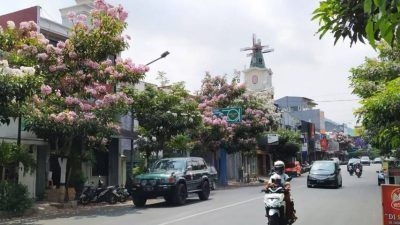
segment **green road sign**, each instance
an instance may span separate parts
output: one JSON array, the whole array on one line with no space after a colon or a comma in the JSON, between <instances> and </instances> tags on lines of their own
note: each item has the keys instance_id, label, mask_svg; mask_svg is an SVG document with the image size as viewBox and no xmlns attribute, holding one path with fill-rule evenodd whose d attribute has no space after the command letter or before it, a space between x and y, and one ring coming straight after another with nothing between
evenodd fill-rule
<instances>
[{"instance_id":1,"label":"green road sign","mask_svg":"<svg viewBox=\"0 0 400 225\"><path fill-rule=\"evenodd\" d=\"M240 108L218 108L213 110L213 114L217 116L217 117L221 117L226 116L227 118L227 122L232 123L237 123L241 122L242 118L242 109Z\"/></svg>"}]
</instances>

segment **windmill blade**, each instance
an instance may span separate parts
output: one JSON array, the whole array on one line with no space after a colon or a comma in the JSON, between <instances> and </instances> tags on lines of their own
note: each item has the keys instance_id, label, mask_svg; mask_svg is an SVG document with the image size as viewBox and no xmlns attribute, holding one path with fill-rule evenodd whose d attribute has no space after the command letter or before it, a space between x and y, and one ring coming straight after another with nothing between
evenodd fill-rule
<instances>
[{"instance_id":1,"label":"windmill blade","mask_svg":"<svg viewBox=\"0 0 400 225\"><path fill-rule=\"evenodd\" d=\"M253 53L248 53L246 56L248 57L253 56Z\"/></svg>"},{"instance_id":2,"label":"windmill blade","mask_svg":"<svg viewBox=\"0 0 400 225\"><path fill-rule=\"evenodd\" d=\"M240 51L254 50L253 49L253 47L244 47L246 48L241 48Z\"/></svg>"},{"instance_id":3,"label":"windmill blade","mask_svg":"<svg viewBox=\"0 0 400 225\"><path fill-rule=\"evenodd\" d=\"M267 50L263 50L262 53L266 53L273 52L275 50L273 49L265 49Z\"/></svg>"},{"instance_id":4,"label":"windmill blade","mask_svg":"<svg viewBox=\"0 0 400 225\"><path fill-rule=\"evenodd\" d=\"M256 36L253 32L253 46L256 45Z\"/></svg>"}]
</instances>

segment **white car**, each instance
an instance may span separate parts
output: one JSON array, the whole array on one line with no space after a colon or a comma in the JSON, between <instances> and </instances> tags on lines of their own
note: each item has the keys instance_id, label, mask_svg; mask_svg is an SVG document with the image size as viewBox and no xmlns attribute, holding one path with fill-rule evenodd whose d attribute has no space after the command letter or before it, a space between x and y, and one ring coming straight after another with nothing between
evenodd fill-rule
<instances>
[{"instance_id":1,"label":"white car","mask_svg":"<svg viewBox=\"0 0 400 225\"><path fill-rule=\"evenodd\" d=\"M382 159L379 157L378 157L374 159L373 162L375 164L382 164Z\"/></svg>"},{"instance_id":2,"label":"white car","mask_svg":"<svg viewBox=\"0 0 400 225\"><path fill-rule=\"evenodd\" d=\"M333 157L328 160L334 161L339 165L340 165L340 161L339 158L335 157Z\"/></svg>"},{"instance_id":3,"label":"white car","mask_svg":"<svg viewBox=\"0 0 400 225\"><path fill-rule=\"evenodd\" d=\"M370 165L371 162L369 157L368 156L365 156L361 157L361 164L366 165Z\"/></svg>"}]
</instances>

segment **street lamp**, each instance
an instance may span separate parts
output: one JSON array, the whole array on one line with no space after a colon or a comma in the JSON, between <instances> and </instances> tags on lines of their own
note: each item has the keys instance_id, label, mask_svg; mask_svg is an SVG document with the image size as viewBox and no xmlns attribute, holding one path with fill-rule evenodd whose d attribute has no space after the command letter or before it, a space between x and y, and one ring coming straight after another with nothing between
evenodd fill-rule
<instances>
[{"instance_id":1,"label":"street lamp","mask_svg":"<svg viewBox=\"0 0 400 225\"><path fill-rule=\"evenodd\" d=\"M134 139L134 118L134 111L132 107L131 109L131 128L132 134L131 143L130 162L129 174L129 178L131 178L133 166L133 157ZM168 51L166 51L162 53L160 57L144 65L146 65L147 66L161 59L166 57L166 56L170 54Z\"/></svg>"},{"instance_id":2,"label":"street lamp","mask_svg":"<svg viewBox=\"0 0 400 225\"><path fill-rule=\"evenodd\" d=\"M160 57L144 65L146 65L147 66L155 62L155 61L159 61L157 60L164 58L171 53L167 52L169 51L164 51L166 52L162 53Z\"/></svg>"}]
</instances>

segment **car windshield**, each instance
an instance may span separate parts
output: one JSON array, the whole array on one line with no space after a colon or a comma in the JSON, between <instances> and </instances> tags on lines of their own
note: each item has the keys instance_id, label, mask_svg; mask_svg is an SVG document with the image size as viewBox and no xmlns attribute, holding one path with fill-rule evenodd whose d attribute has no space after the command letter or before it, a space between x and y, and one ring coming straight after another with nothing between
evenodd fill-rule
<instances>
[{"instance_id":1,"label":"car windshield","mask_svg":"<svg viewBox=\"0 0 400 225\"><path fill-rule=\"evenodd\" d=\"M164 170L162 171L173 170L177 170L182 171L186 168L185 167L186 164L184 160L162 159L164 160L157 161L153 166L151 170L153 171L157 171Z\"/></svg>"},{"instance_id":2,"label":"car windshield","mask_svg":"<svg viewBox=\"0 0 400 225\"><path fill-rule=\"evenodd\" d=\"M335 164L330 162L314 162L311 168L311 172L322 171L329 171L333 172L335 168Z\"/></svg>"},{"instance_id":3,"label":"car windshield","mask_svg":"<svg viewBox=\"0 0 400 225\"><path fill-rule=\"evenodd\" d=\"M366 160L371 160L367 157L362 157L361 160L365 161Z\"/></svg>"},{"instance_id":4,"label":"car windshield","mask_svg":"<svg viewBox=\"0 0 400 225\"><path fill-rule=\"evenodd\" d=\"M360 162L360 159L353 158L349 160L349 163L353 163Z\"/></svg>"}]
</instances>

